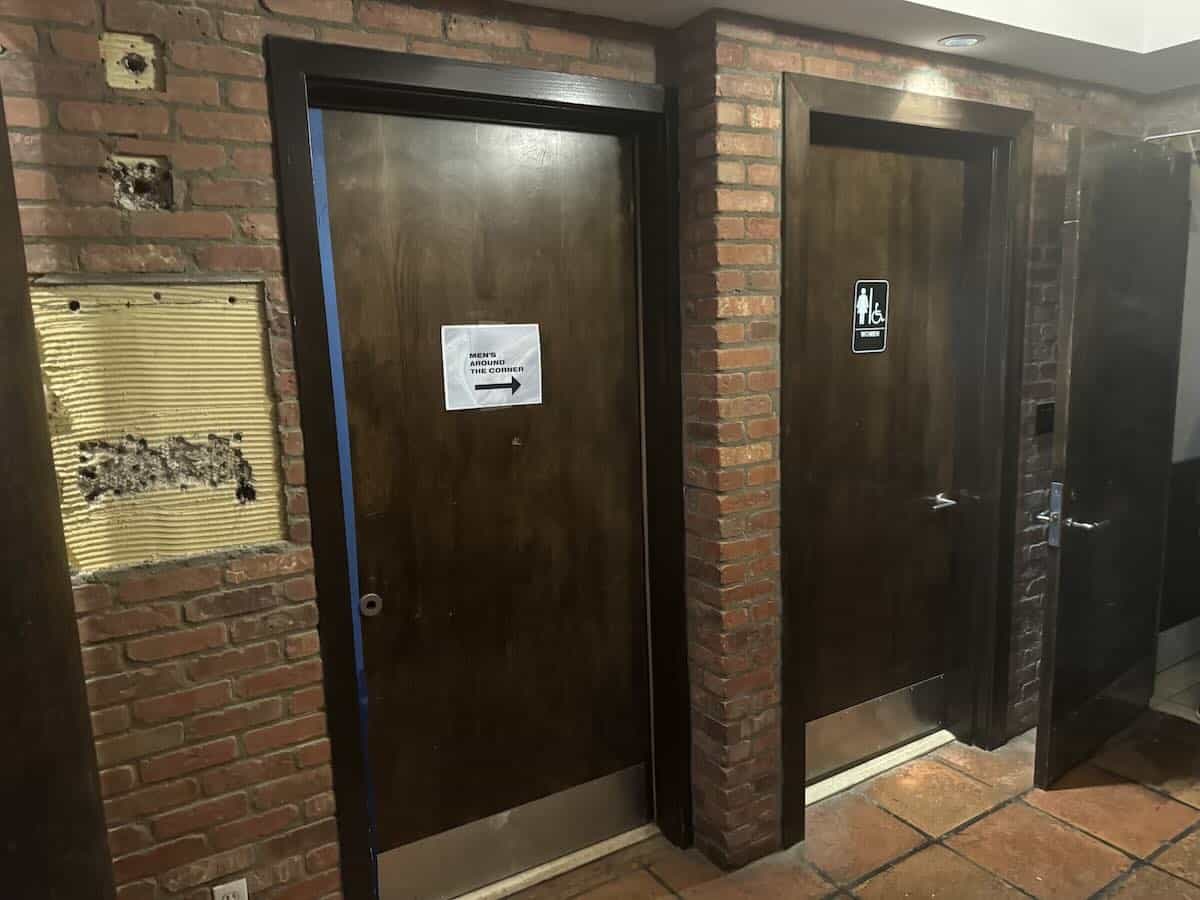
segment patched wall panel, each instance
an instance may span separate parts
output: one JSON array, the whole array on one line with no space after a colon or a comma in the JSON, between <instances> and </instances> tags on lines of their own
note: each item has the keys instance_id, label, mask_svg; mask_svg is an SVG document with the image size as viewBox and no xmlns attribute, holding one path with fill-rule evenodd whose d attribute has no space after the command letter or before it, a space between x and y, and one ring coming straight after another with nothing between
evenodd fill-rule
<instances>
[{"instance_id":1,"label":"patched wall panel","mask_svg":"<svg viewBox=\"0 0 1200 900\"><path fill-rule=\"evenodd\" d=\"M278 452L266 343L265 310L257 284L105 285L34 286L32 295L66 538L73 568L91 570L240 546L274 543L284 539Z\"/></svg>"}]
</instances>

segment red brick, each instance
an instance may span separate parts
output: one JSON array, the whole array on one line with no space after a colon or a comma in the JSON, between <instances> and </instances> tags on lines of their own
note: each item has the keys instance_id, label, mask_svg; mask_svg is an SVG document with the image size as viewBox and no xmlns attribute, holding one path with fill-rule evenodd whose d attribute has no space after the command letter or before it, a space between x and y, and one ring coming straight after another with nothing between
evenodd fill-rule
<instances>
[{"instance_id":1,"label":"red brick","mask_svg":"<svg viewBox=\"0 0 1200 900\"><path fill-rule=\"evenodd\" d=\"M524 43L524 34L521 26L500 20L461 15L451 14L447 22L447 37L452 41L467 43L485 44L509 48L521 48Z\"/></svg>"},{"instance_id":2,"label":"red brick","mask_svg":"<svg viewBox=\"0 0 1200 900\"><path fill-rule=\"evenodd\" d=\"M409 38L404 34L369 32L353 29L325 27L320 30L320 38L321 42L340 44L348 46L374 48L394 52L407 52Z\"/></svg>"},{"instance_id":3,"label":"red brick","mask_svg":"<svg viewBox=\"0 0 1200 900\"><path fill-rule=\"evenodd\" d=\"M209 796L222 794L248 786L259 784L289 775L296 771L297 763L291 751L265 757L240 761L206 773L200 777L205 796Z\"/></svg>"},{"instance_id":4,"label":"red brick","mask_svg":"<svg viewBox=\"0 0 1200 900\"><path fill-rule=\"evenodd\" d=\"M105 159L104 150L97 137L23 132L9 132L9 143L14 164L27 163L52 166L95 167L101 165Z\"/></svg>"},{"instance_id":5,"label":"red brick","mask_svg":"<svg viewBox=\"0 0 1200 900\"><path fill-rule=\"evenodd\" d=\"M30 206L24 205L20 207L21 232L27 236L76 237L105 237L120 234L122 229L122 218L120 212L114 209L94 208L81 208L71 209L54 206Z\"/></svg>"},{"instance_id":6,"label":"red brick","mask_svg":"<svg viewBox=\"0 0 1200 900\"><path fill-rule=\"evenodd\" d=\"M289 711L292 716L300 715L324 709L325 705L324 698L324 688L319 685L308 689L296 691L291 697L289 703Z\"/></svg>"},{"instance_id":7,"label":"red brick","mask_svg":"<svg viewBox=\"0 0 1200 900\"><path fill-rule=\"evenodd\" d=\"M215 37L216 33L210 12L195 6L169 6L156 0L105 0L105 22L110 30L153 35L162 40L176 40Z\"/></svg>"},{"instance_id":8,"label":"red brick","mask_svg":"<svg viewBox=\"0 0 1200 900\"><path fill-rule=\"evenodd\" d=\"M115 737L97 741L95 746L98 766L105 768L178 746L183 742L183 729L180 724L174 723L158 728L132 732Z\"/></svg>"},{"instance_id":9,"label":"red brick","mask_svg":"<svg viewBox=\"0 0 1200 900\"><path fill-rule=\"evenodd\" d=\"M99 65L101 58L99 42L95 33L91 31L81 31L56 28L51 31L51 42L56 54L64 59L89 65Z\"/></svg>"},{"instance_id":10,"label":"red brick","mask_svg":"<svg viewBox=\"0 0 1200 900\"><path fill-rule=\"evenodd\" d=\"M276 200L275 182L264 181L227 179L225 180L199 180L192 182L191 198L194 203L201 206L274 207Z\"/></svg>"},{"instance_id":11,"label":"red brick","mask_svg":"<svg viewBox=\"0 0 1200 900\"><path fill-rule=\"evenodd\" d=\"M3 104L6 122L9 128L44 128L50 123L50 115L48 106L44 101L33 98L8 96L4 98Z\"/></svg>"},{"instance_id":12,"label":"red brick","mask_svg":"<svg viewBox=\"0 0 1200 900\"><path fill-rule=\"evenodd\" d=\"M220 84L217 79L205 76L188 76L168 74L165 83L165 92L167 100L173 103L215 106L220 104Z\"/></svg>"},{"instance_id":13,"label":"red brick","mask_svg":"<svg viewBox=\"0 0 1200 900\"><path fill-rule=\"evenodd\" d=\"M170 605L153 606L97 613L81 618L78 623L80 639L84 644L163 629L179 624L180 617L178 608Z\"/></svg>"},{"instance_id":14,"label":"red brick","mask_svg":"<svg viewBox=\"0 0 1200 900\"><path fill-rule=\"evenodd\" d=\"M286 598L291 602L300 602L315 599L317 595L315 581L312 574L284 582L283 588Z\"/></svg>"},{"instance_id":15,"label":"red brick","mask_svg":"<svg viewBox=\"0 0 1200 900\"><path fill-rule=\"evenodd\" d=\"M283 704L281 699L276 696L252 703L226 708L209 714L197 716L185 723L186 736L190 740L207 738L241 731L279 719L283 713ZM293 715L298 711L293 709Z\"/></svg>"},{"instance_id":16,"label":"red brick","mask_svg":"<svg viewBox=\"0 0 1200 900\"><path fill-rule=\"evenodd\" d=\"M298 550L275 554L247 556L232 561L225 570L225 577L233 585L312 570L313 561L311 548L303 548Z\"/></svg>"},{"instance_id":17,"label":"red brick","mask_svg":"<svg viewBox=\"0 0 1200 900\"><path fill-rule=\"evenodd\" d=\"M176 111L175 117L185 137L257 143L270 142L272 134L270 122L265 116L260 115L191 109L181 109Z\"/></svg>"},{"instance_id":18,"label":"red brick","mask_svg":"<svg viewBox=\"0 0 1200 900\"><path fill-rule=\"evenodd\" d=\"M775 210L775 195L767 191L754 190L719 189L715 193L716 209L720 211L765 212L771 212Z\"/></svg>"},{"instance_id":19,"label":"red brick","mask_svg":"<svg viewBox=\"0 0 1200 900\"><path fill-rule=\"evenodd\" d=\"M226 160L225 148L216 144L201 144L173 141L120 138L117 143L117 151L124 154L166 156L174 169L181 171L200 171L207 172L223 166Z\"/></svg>"},{"instance_id":20,"label":"red brick","mask_svg":"<svg viewBox=\"0 0 1200 900\"><path fill-rule=\"evenodd\" d=\"M101 707L142 697L153 696L175 690L183 685L178 667L171 665L150 669L139 669L121 673L120 647L115 644L98 648L84 648L85 670L89 675L98 674L87 681L87 690L90 706ZM105 655L100 657L94 656L97 651L105 651ZM115 661L109 658L109 654L115 657Z\"/></svg>"},{"instance_id":21,"label":"red brick","mask_svg":"<svg viewBox=\"0 0 1200 900\"><path fill-rule=\"evenodd\" d=\"M226 213L201 211L163 212L146 211L134 214L131 220L132 233L136 236L167 238L202 238L219 239L232 237L234 228L232 220Z\"/></svg>"},{"instance_id":22,"label":"red brick","mask_svg":"<svg viewBox=\"0 0 1200 900\"><path fill-rule=\"evenodd\" d=\"M723 129L714 135L714 145L715 152L722 155L735 156L774 157L779 156L779 146L773 134L734 132Z\"/></svg>"},{"instance_id":23,"label":"red brick","mask_svg":"<svg viewBox=\"0 0 1200 900\"><path fill-rule=\"evenodd\" d=\"M107 833L107 841L112 857L122 856L146 848L154 843L154 838L144 826L136 825L127 825L109 829Z\"/></svg>"},{"instance_id":24,"label":"red brick","mask_svg":"<svg viewBox=\"0 0 1200 900\"><path fill-rule=\"evenodd\" d=\"M159 873L164 871L193 861L202 857L208 852L207 843L202 836L195 835L157 846L150 850L120 858L114 861L113 869L116 880L120 883Z\"/></svg>"},{"instance_id":25,"label":"red brick","mask_svg":"<svg viewBox=\"0 0 1200 900\"><path fill-rule=\"evenodd\" d=\"M306 819L310 821L336 815L336 802L333 792L329 791L316 795L305 800L303 804L303 809Z\"/></svg>"},{"instance_id":26,"label":"red brick","mask_svg":"<svg viewBox=\"0 0 1200 900\"><path fill-rule=\"evenodd\" d=\"M68 199L76 203L93 205L100 204L112 204L114 197L114 188L111 174L106 170L101 171L89 171L66 173L60 182L63 192Z\"/></svg>"},{"instance_id":27,"label":"red brick","mask_svg":"<svg viewBox=\"0 0 1200 900\"><path fill-rule=\"evenodd\" d=\"M311 850L305 857L305 864L308 871L313 872L319 872L332 867L336 865L339 859L339 847L335 842Z\"/></svg>"},{"instance_id":28,"label":"red brick","mask_svg":"<svg viewBox=\"0 0 1200 900\"><path fill-rule=\"evenodd\" d=\"M142 781L148 784L223 764L236 758L238 753L236 738L230 737L195 746L191 746L158 756L141 760L139 767ZM173 727L178 727L182 732L182 726L177 723Z\"/></svg>"},{"instance_id":29,"label":"red brick","mask_svg":"<svg viewBox=\"0 0 1200 900\"><path fill-rule=\"evenodd\" d=\"M37 34L34 28L10 22L0 22L0 47L3 47L7 54L34 54L38 51L39 43Z\"/></svg>"},{"instance_id":30,"label":"red brick","mask_svg":"<svg viewBox=\"0 0 1200 900\"><path fill-rule=\"evenodd\" d=\"M296 759L299 765L305 768L329 762L331 758L331 747L328 738L323 740L304 745L296 750Z\"/></svg>"},{"instance_id":31,"label":"red brick","mask_svg":"<svg viewBox=\"0 0 1200 900\"><path fill-rule=\"evenodd\" d=\"M263 240L274 241L279 239L280 235L279 219L275 213L250 213L241 217L239 224L244 235L251 240Z\"/></svg>"},{"instance_id":32,"label":"red brick","mask_svg":"<svg viewBox=\"0 0 1200 900\"><path fill-rule=\"evenodd\" d=\"M319 636L315 630L288 636L285 643L285 652L289 659L301 658L316 655L320 649Z\"/></svg>"},{"instance_id":33,"label":"red brick","mask_svg":"<svg viewBox=\"0 0 1200 900\"><path fill-rule=\"evenodd\" d=\"M101 797L106 798L127 792L133 788L136 783L136 770L131 766L127 765L104 770L99 773Z\"/></svg>"},{"instance_id":34,"label":"red brick","mask_svg":"<svg viewBox=\"0 0 1200 900\"><path fill-rule=\"evenodd\" d=\"M261 668L281 660L280 646L272 641L216 654L197 657L188 663L187 674L193 680L200 681L251 669Z\"/></svg>"},{"instance_id":35,"label":"red brick","mask_svg":"<svg viewBox=\"0 0 1200 900\"><path fill-rule=\"evenodd\" d=\"M261 0L267 10L282 15L337 22L351 22L354 17L352 0Z\"/></svg>"},{"instance_id":36,"label":"red brick","mask_svg":"<svg viewBox=\"0 0 1200 900\"><path fill-rule=\"evenodd\" d=\"M238 172L245 175L269 177L274 174L274 161L273 154L270 148L247 147L237 147L232 150L231 164Z\"/></svg>"},{"instance_id":37,"label":"red brick","mask_svg":"<svg viewBox=\"0 0 1200 900\"><path fill-rule=\"evenodd\" d=\"M227 12L222 14L220 25L221 35L226 41L252 45L257 48L262 45L264 36L268 34L278 34L291 37L310 39L315 37L316 33L312 26L300 23L281 20L271 17L253 16Z\"/></svg>"},{"instance_id":38,"label":"red brick","mask_svg":"<svg viewBox=\"0 0 1200 900\"><path fill-rule=\"evenodd\" d=\"M774 98L776 87L776 79L768 77L723 73L716 76L716 92L718 97L725 98L742 98L754 100L769 100Z\"/></svg>"},{"instance_id":39,"label":"red brick","mask_svg":"<svg viewBox=\"0 0 1200 900\"><path fill-rule=\"evenodd\" d=\"M169 126L169 114L166 106L62 101L58 107L58 117L63 128L69 131L89 131L109 133L157 135L166 134Z\"/></svg>"},{"instance_id":40,"label":"red brick","mask_svg":"<svg viewBox=\"0 0 1200 900\"><path fill-rule=\"evenodd\" d=\"M261 846L261 858L267 860L283 859L332 842L337 840L336 824L333 819L327 819L295 830L263 842Z\"/></svg>"},{"instance_id":41,"label":"red brick","mask_svg":"<svg viewBox=\"0 0 1200 900\"><path fill-rule=\"evenodd\" d=\"M232 75L261 77L266 73L262 57L257 53L211 44L184 42L171 45L171 59L177 65L185 69Z\"/></svg>"},{"instance_id":42,"label":"red brick","mask_svg":"<svg viewBox=\"0 0 1200 900\"><path fill-rule=\"evenodd\" d=\"M192 832L204 831L213 826L239 818L249 810L246 794L232 794L215 800L206 801L181 809L173 810L151 819L151 825L156 837L160 842Z\"/></svg>"},{"instance_id":43,"label":"red brick","mask_svg":"<svg viewBox=\"0 0 1200 900\"><path fill-rule=\"evenodd\" d=\"M436 10L416 8L405 4L371 0L367 0L358 7L358 22L366 27L381 28L426 37L439 38L443 36L442 14Z\"/></svg>"},{"instance_id":44,"label":"red brick","mask_svg":"<svg viewBox=\"0 0 1200 900\"><path fill-rule=\"evenodd\" d=\"M267 585L228 590L223 592L196 597L186 602L183 608L185 618L190 622L200 622L215 618L246 614L272 608L282 602L280 597L276 596L274 585Z\"/></svg>"},{"instance_id":45,"label":"red brick","mask_svg":"<svg viewBox=\"0 0 1200 900\"><path fill-rule=\"evenodd\" d=\"M327 765L320 768L311 769L298 774L257 786L252 790L251 796L256 809L266 809L288 803L296 803L314 795L330 790L332 786L331 771Z\"/></svg>"},{"instance_id":46,"label":"red brick","mask_svg":"<svg viewBox=\"0 0 1200 900\"><path fill-rule=\"evenodd\" d=\"M139 881L122 885L116 888L116 900L157 900L158 894L158 887L155 881Z\"/></svg>"},{"instance_id":47,"label":"red brick","mask_svg":"<svg viewBox=\"0 0 1200 900\"><path fill-rule=\"evenodd\" d=\"M324 714L318 713L300 718L286 721L248 732L242 736L242 741L247 753L251 755L256 755L292 744L300 743L324 735L326 726Z\"/></svg>"},{"instance_id":48,"label":"red brick","mask_svg":"<svg viewBox=\"0 0 1200 900\"><path fill-rule=\"evenodd\" d=\"M104 802L106 819L110 825L133 820L192 802L199 796L199 787L195 781L190 779L185 779L141 789Z\"/></svg>"},{"instance_id":49,"label":"red brick","mask_svg":"<svg viewBox=\"0 0 1200 900\"><path fill-rule=\"evenodd\" d=\"M229 81L226 86L226 95L229 105L243 109L260 110L266 110L268 105L266 86L263 82L237 81Z\"/></svg>"},{"instance_id":50,"label":"red brick","mask_svg":"<svg viewBox=\"0 0 1200 900\"><path fill-rule=\"evenodd\" d=\"M151 724L166 720L179 718L226 705L232 701L231 685L228 681L203 686L180 692L136 701L133 705L133 714L140 722Z\"/></svg>"},{"instance_id":51,"label":"red brick","mask_svg":"<svg viewBox=\"0 0 1200 900\"><path fill-rule=\"evenodd\" d=\"M239 695L248 699L279 692L318 681L321 677L321 663L320 658L249 674L237 680L237 688Z\"/></svg>"},{"instance_id":52,"label":"red brick","mask_svg":"<svg viewBox=\"0 0 1200 900\"><path fill-rule=\"evenodd\" d=\"M282 806L251 817L219 826L212 831L212 845L218 849L226 849L257 841L284 830L293 825L300 819L299 810L294 806Z\"/></svg>"},{"instance_id":53,"label":"red brick","mask_svg":"<svg viewBox=\"0 0 1200 900\"><path fill-rule=\"evenodd\" d=\"M853 80L855 73L855 68L854 64L842 61L809 57L805 60L804 69L805 73L817 76L847 80Z\"/></svg>"},{"instance_id":54,"label":"red brick","mask_svg":"<svg viewBox=\"0 0 1200 900\"><path fill-rule=\"evenodd\" d=\"M414 54L481 62L493 62L494 58L491 53L480 48L462 47L446 44L427 41L415 41L410 44L409 51Z\"/></svg>"},{"instance_id":55,"label":"red brick","mask_svg":"<svg viewBox=\"0 0 1200 900\"><path fill-rule=\"evenodd\" d=\"M588 58L592 55L593 43L591 38L585 35L551 28L530 28L528 34L529 49L539 52Z\"/></svg>"},{"instance_id":56,"label":"red brick","mask_svg":"<svg viewBox=\"0 0 1200 900\"><path fill-rule=\"evenodd\" d=\"M112 596L110 588L104 583L86 583L73 586L74 606L77 613L92 612L110 607L112 603Z\"/></svg>"},{"instance_id":57,"label":"red brick","mask_svg":"<svg viewBox=\"0 0 1200 900\"><path fill-rule=\"evenodd\" d=\"M97 738L113 734L128 729L131 723L129 709L124 706L116 706L90 713L93 736Z\"/></svg>"},{"instance_id":58,"label":"red brick","mask_svg":"<svg viewBox=\"0 0 1200 900\"><path fill-rule=\"evenodd\" d=\"M149 573L132 575L121 582L118 588L118 599L125 604L140 603L210 589L221 584L221 570L216 566L183 566Z\"/></svg>"},{"instance_id":59,"label":"red brick","mask_svg":"<svg viewBox=\"0 0 1200 900\"><path fill-rule=\"evenodd\" d=\"M50 3L43 0L0 0L0 16L10 16L16 18L63 22L81 26L93 25L97 18L97 5L95 0L54 0Z\"/></svg>"},{"instance_id":60,"label":"red brick","mask_svg":"<svg viewBox=\"0 0 1200 900\"><path fill-rule=\"evenodd\" d=\"M87 271L103 273L136 273L177 272L186 269L186 260L179 248L166 245L140 243L136 245L89 245L83 248L81 255L82 268Z\"/></svg>"},{"instance_id":61,"label":"red brick","mask_svg":"<svg viewBox=\"0 0 1200 900\"><path fill-rule=\"evenodd\" d=\"M243 846L226 852L214 854L162 873L158 877L159 884L169 895L174 896L187 889L214 882L224 882L251 867L255 861L254 846ZM204 887L186 894L187 900L211 900L211 889ZM251 877L250 886L256 900L260 895L258 891L259 884Z\"/></svg>"},{"instance_id":62,"label":"red brick","mask_svg":"<svg viewBox=\"0 0 1200 900\"><path fill-rule=\"evenodd\" d=\"M238 271L260 271L280 272L282 268L281 252L278 246L252 245L215 245L200 250L197 254L197 260L202 267L209 270L225 272Z\"/></svg>"},{"instance_id":63,"label":"red brick","mask_svg":"<svg viewBox=\"0 0 1200 900\"><path fill-rule=\"evenodd\" d=\"M302 628L311 628L317 624L318 616L315 603L310 602L296 606L279 608L263 616L241 619L234 622L231 627L231 639L236 643L260 639L270 636Z\"/></svg>"}]
</instances>

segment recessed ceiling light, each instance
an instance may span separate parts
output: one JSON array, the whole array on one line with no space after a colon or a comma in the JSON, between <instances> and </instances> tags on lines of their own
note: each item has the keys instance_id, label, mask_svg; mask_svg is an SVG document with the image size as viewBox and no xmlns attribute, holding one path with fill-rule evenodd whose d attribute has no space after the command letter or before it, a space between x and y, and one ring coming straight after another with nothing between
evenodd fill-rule
<instances>
[{"instance_id":1,"label":"recessed ceiling light","mask_svg":"<svg viewBox=\"0 0 1200 900\"><path fill-rule=\"evenodd\" d=\"M945 47L955 49L961 49L974 47L984 42L985 38L983 35L975 34L959 34L941 38L938 43Z\"/></svg>"}]
</instances>

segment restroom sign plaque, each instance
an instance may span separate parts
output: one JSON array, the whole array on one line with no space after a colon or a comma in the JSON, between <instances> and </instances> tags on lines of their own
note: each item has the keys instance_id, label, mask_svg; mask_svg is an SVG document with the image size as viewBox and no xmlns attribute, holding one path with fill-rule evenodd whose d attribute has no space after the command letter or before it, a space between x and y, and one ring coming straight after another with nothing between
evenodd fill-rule
<instances>
[{"instance_id":1,"label":"restroom sign plaque","mask_svg":"<svg viewBox=\"0 0 1200 900\"><path fill-rule=\"evenodd\" d=\"M445 401L445 409L450 411L509 406L542 404L542 384L539 324L503 324L499 325L444 325L441 330Z\"/></svg>"},{"instance_id":2,"label":"restroom sign plaque","mask_svg":"<svg viewBox=\"0 0 1200 900\"><path fill-rule=\"evenodd\" d=\"M883 280L860 280L855 282L852 298L852 318L853 328L852 351L856 354L880 353L886 350L887 342L889 281Z\"/></svg>"}]
</instances>

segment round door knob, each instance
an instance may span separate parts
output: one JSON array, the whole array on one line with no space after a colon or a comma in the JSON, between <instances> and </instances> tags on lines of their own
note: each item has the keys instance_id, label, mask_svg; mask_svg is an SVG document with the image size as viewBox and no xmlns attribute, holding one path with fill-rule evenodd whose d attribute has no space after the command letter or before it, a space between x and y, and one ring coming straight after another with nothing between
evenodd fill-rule
<instances>
[{"instance_id":1,"label":"round door knob","mask_svg":"<svg viewBox=\"0 0 1200 900\"><path fill-rule=\"evenodd\" d=\"M382 611L383 605L383 601L381 596L375 593L369 593L364 595L360 599L360 610L363 616L372 617L377 615Z\"/></svg>"}]
</instances>

